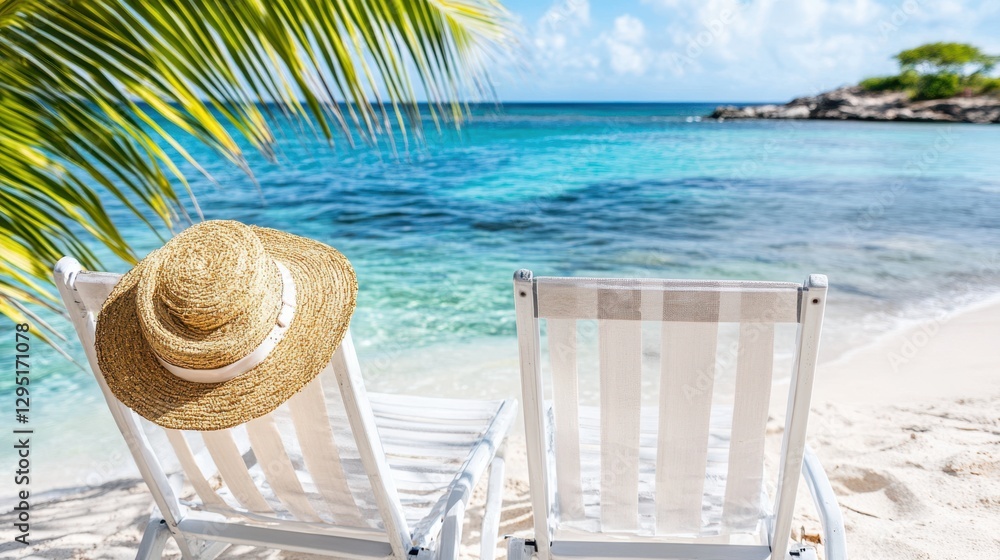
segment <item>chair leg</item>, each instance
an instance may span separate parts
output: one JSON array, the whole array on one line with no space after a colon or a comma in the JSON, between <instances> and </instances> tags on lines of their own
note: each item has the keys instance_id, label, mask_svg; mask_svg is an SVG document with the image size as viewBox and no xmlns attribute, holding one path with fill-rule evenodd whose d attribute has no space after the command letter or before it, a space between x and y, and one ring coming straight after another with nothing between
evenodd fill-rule
<instances>
[{"instance_id":1,"label":"chair leg","mask_svg":"<svg viewBox=\"0 0 1000 560\"><path fill-rule=\"evenodd\" d=\"M528 543L525 539L510 537L507 541L507 554L508 560L531 560L534 555L535 550L533 545Z\"/></svg>"},{"instance_id":2,"label":"chair leg","mask_svg":"<svg viewBox=\"0 0 1000 560\"><path fill-rule=\"evenodd\" d=\"M843 519L836 497L829 480L818 458L808 444L805 448L802 473L812 496L824 530L824 537L825 557L829 560L847 560L847 552Z\"/></svg>"},{"instance_id":3,"label":"chair leg","mask_svg":"<svg viewBox=\"0 0 1000 560\"><path fill-rule=\"evenodd\" d=\"M445 516L442 524L440 546L436 555L439 560L458 560L461 544L463 524L465 517L465 503L459 500L455 502Z\"/></svg>"},{"instance_id":4,"label":"chair leg","mask_svg":"<svg viewBox=\"0 0 1000 560\"><path fill-rule=\"evenodd\" d=\"M161 558L163 550L167 540L170 536L170 532L165 521L161 519L154 518L149 521L145 530L136 555L136 560L157 560Z\"/></svg>"},{"instance_id":5,"label":"chair leg","mask_svg":"<svg viewBox=\"0 0 1000 560\"><path fill-rule=\"evenodd\" d=\"M789 560L818 560L815 548L798 545L792 545L786 558Z\"/></svg>"},{"instance_id":6,"label":"chair leg","mask_svg":"<svg viewBox=\"0 0 1000 560\"><path fill-rule=\"evenodd\" d=\"M481 534L481 549L480 556L481 560L494 560L497 541L499 534L500 517L502 510L502 497L505 481L505 461L504 454L506 445L504 443L497 452L491 464L488 483L486 503L484 509Z\"/></svg>"}]
</instances>

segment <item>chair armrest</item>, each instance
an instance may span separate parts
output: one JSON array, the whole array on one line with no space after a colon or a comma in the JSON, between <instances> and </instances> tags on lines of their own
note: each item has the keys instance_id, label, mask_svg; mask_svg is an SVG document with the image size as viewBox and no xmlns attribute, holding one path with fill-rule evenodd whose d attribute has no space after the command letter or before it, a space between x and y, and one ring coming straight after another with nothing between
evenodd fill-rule
<instances>
[{"instance_id":1,"label":"chair armrest","mask_svg":"<svg viewBox=\"0 0 1000 560\"><path fill-rule=\"evenodd\" d=\"M462 524L464 520L465 510L476 484L494 459L513 425L517 409L517 400L509 399L504 401L472 450L461 470L452 482L450 491L442 498L443 506L439 511L436 519L429 524L425 534L414 536L414 542L421 546L440 528L440 542L439 557L444 558L457 557L457 552L460 546Z\"/></svg>"},{"instance_id":2,"label":"chair armrest","mask_svg":"<svg viewBox=\"0 0 1000 560\"><path fill-rule=\"evenodd\" d=\"M455 504L460 503L467 505L474 488L501 447L513 424L517 409L517 400L509 399L502 403L496 414L471 452L462 470L453 482L445 510L445 517Z\"/></svg>"},{"instance_id":3,"label":"chair armrest","mask_svg":"<svg viewBox=\"0 0 1000 560\"><path fill-rule=\"evenodd\" d=\"M842 514L829 480L817 456L810 447L806 444L803 461L803 469L802 473L814 502L824 530L824 539L825 559L830 560L847 560L846 540Z\"/></svg>"}]
</instances>

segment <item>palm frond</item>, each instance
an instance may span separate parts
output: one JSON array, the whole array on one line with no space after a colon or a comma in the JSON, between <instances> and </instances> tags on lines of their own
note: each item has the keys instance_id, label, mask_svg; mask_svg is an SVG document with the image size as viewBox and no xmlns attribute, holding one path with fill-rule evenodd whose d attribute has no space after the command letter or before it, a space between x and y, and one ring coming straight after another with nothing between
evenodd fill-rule
<instances>
[{"instance_id":1,"label":"palm frond","mask_svg":"<svg viewBox=\"0 0 1000 560\"><path fill-rule=\"evenodd\" d=\"M198 169L203 167L184 147L187 136L195 138L249 173L238 137L272 160L275 156L272 126L277 118L300 122L300 129L329 139L358 137L372 143L379 135L401 130L404 139L420 129L419 92L426 94L434 124L462 122L464 101L487 92L486 68L493 57L507 50L514 37L512 18L496 0L157 0L0 0L0 313L19 323L31 314L26 305L54 305L49 270L64 253L74 254L88 269L101 266L90 247L97 242L123 260L134 263L136 256L104 209L110 197L164 237L185 217L182 193L198 208L177 157Z\"/></svg>"}]
</instances>

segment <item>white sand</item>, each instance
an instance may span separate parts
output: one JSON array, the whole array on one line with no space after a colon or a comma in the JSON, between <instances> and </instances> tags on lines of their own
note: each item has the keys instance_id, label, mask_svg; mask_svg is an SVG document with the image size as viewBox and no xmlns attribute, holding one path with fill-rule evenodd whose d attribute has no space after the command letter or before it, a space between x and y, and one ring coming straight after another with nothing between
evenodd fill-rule
<instances>
[{"instance_id":1,"label":"white sand","mask_svg":"<svg viewBox=\"0 0 1000 560\"><path fill-rule=\"evenodd\" d=\"M844 512L851 559L878 558L1000 558L1000 302L992 302L904 329L819 368L809 432L810 442L822 459Z\"/></svg>"},{"instance_id":2,"label":"white sand","mask_svg":"<svg viewBox=\"0 0 1000 560\"><path fill-rule=\"evenodd\" d=\"M822 460L838 494L846 522L851 559L1000 558L1000 303L994 303L892 333L868 346L820 367L808 439ZM0 558L132 558L152 505L141 481L123 480L51 499L35 498L31 539L36 544L26 549L7 540L0 544ZM530 525L523 438L515 435L510 444L507 487L502 532L528 534ZM818 540L819 526L804 491L800 493L800 516L795 527L805 527L805 539ZM312 557L239 547L228 550L223 558L308 558ZM478 556L478 518L481 506L471 508L472 523L466 527L467 556ZM773 451L780 440L780 429L773 429L768 444ZM482 487L473 501L482 504Z\"/></svg>"}]
</instances>

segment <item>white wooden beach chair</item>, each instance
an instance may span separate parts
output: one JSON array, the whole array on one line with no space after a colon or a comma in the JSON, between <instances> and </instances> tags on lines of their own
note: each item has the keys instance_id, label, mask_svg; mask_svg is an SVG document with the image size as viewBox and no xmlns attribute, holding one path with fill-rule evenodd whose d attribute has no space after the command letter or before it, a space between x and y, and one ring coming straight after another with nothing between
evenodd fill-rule
<instances>
[{"instance_id":1,"label":"white wooden beach chair","mask_svg":"<svg viewBox=\"0 0 1000 560\"><path fill-rule=\"evenodd\" d=\"M82 271L77 261L67 256L57 263L54 274L60 292L114 418L151 493L158 511L146 529L136 558L158 558L169 535L174 538L184 558L214 558L232 543L351 558L457 558L466 508L475 485L489 467L489 487L482 527L482 558L492 559L497 543L504 470L502 446L516 413L516 401L470 401L401 395L367 394L349 333L328 366L311 384L270 414L231 429L206 432L165 430L145 420L119 402L105 385L94 352L95 317L120 275Z\"/></svg>"},{"instance_id":2,"label":"white wooden beach chair","mask_svg":"<svg viewBox=\"0 0 1000 560\"><path fill-rule=\"evenodd\" d=\"M813 275L804 283L534 277L528 269L516 272L514 286L534 532L533 539L508 539L509 558L627 558L716 559L815 558L815 550L789 542L800 472L805 477L823 524L826 559L846 559L842 518L827 477L804 441L827 289L826 276ZM788 358L794 352L782 445L776 468L765 468L765 434L778 335L787 335ZM769 480L774 490L773 509L765 491Z\"/></svg>"}]
</instances>

